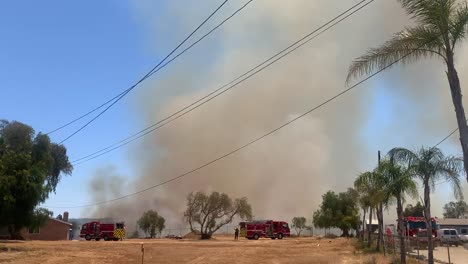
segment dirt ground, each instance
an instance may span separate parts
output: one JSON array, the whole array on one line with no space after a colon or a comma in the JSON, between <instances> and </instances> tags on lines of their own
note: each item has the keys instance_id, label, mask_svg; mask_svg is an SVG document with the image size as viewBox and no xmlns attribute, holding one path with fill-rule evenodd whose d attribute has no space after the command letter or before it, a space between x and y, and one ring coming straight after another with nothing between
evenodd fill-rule
<instances>
[{"instance_id":1,"label":"dirt ground","mask_svg":"<svg viewBox=\"0 0 468 264\"><path fill-rule=\"evenodd\" d=\"M461 246L460 247L450 246L448 250L447 251L447 247L444 247L440 246L435 248L434 253L434 258L437 260L442 261L448 263L449 258L448 257L448 253L450 253L450 263L457 264L463 264L468 262L468 244L466 244L465 247ZM427 250L421 250L420 253L422 255L427 256Z\"/></svg>"},{"instance_id":2,"label":"dirt ground","mask_svg":"<svg viewBox=\"0 0 468 264\"><path fill-rule=\"evenodd\" d=\"M0 263L41 263L45 264L64 263L72 264L79 263L93 264L98 263L141 263L142 254L140 245L144 244L144 263L273 263L365 263L372 257L362 255L356 252L351 239L289 238L281 240L261 239L256 241L243 239L235 241L230 237L218 236L209 241L189 240L172 240L168 239L109 241L55 241L51 242L33 241L11 243L0 242ZM382 257L377 257L377 263L390 263Z\"/></svg>"}]
</instances>

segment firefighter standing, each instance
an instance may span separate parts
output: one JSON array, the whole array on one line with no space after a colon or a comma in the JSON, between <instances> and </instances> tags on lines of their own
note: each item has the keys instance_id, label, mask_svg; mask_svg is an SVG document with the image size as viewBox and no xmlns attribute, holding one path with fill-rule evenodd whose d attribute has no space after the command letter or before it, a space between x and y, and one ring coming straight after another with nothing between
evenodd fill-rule
<instances>
[{"instance_id":1,"label":"firefighter standing","mask_svg":"<svg viewBox=\"0 0 468 264\"><path fill-rule=\"evenodd\" d=\"M235 229L235 240L238 240L239 232L239 230L237 226Z\"/></svg>"}]
</instances>

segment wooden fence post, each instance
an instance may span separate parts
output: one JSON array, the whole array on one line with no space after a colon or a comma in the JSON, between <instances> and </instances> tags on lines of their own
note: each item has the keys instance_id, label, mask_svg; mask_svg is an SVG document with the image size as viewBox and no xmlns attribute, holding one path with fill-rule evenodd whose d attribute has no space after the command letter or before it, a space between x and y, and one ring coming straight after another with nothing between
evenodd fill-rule
<instances>
[{"instance_id":1,"label":"wooden fence post","mask_svg":"<svg viewBox=\"0 0 468 264\"><path fill-rule=\"evenodd\" d=\"M145 244L141 243L141 248L142 256L141 263L144 264L144 245Z\"/></svg>"}]
</instances>

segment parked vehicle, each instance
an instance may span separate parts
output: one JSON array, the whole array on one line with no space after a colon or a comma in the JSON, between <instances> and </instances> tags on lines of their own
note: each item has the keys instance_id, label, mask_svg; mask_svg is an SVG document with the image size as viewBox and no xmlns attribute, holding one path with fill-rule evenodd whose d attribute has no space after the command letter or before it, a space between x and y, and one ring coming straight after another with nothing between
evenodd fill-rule
<instances>
[{"instance_id":1,"label":"parked vehicle","mask_svg":"<svg viewBox=\"0 0 468 264\"><path fill-rule=\"evenodd\" d=\"M459 237L461 242L464 243L468 243L468 235L464 234L460 234Z\"/></svg>"},{"instance_id":2,"label":"parked vehicle","mask_svg":"<svg viewBox=\"0 0 468 264\"><path fill-rule=\"evenodd\" d=\"M414 217L410 216L404 218L405 232L405 236L413 237L417 237L418 236L418 232L422 231L427 230L425 219L424 217ZM438 226L435 218L431 218L432 230L432 237L437 237L437 232Z\"/></svg>"},{"instance_id":3,"label":"parked vehicle","mask_svg":"<svg viewBox=\"0 0 468 264\"><path fill-rule=\"evenodd\" d=\"M461 242L460 238L456 229L440 229L437 231L437 235L439 242L440 240L441 245L453 245L457 246L461 244Z\"/></svg>"},{"instance_id":4,"label":"parked vehicle","mask_svg":"<svg viewBox=\"0 0 468 264\"><path fill-rule=\"evenodd\" d=\"M106 223L94 222L90 222L82 225L80 233L80 237L84 238L88 241L93 239L97 241L101 239L107 240L122 240L125 236L125 227L124 223Z\"/></svg>"},{"instance_id":5,"label":"parked vehicle","mask_svg":"<svg viewBox=\"0 0 468 264\"><path fill-rule=\"evenodd\" d=\"M290 229L288 223L283 221L263 220L254 221L242 222L239 223L240 229L240 236L245 238L258 240L261 237L269 238L274 239L279 238L277 239L282 239L290 236Z\"/></svg>"},{"instance_id":6,"label":"parked vehicle","mask_svg":"<svg viewBox=\"0 0 468 264\"><path fill-rule=\"evenodd\" d=\"M417 240L416 245L421 249L427 248L428 244L427 230L419 230L416 237Z\"/></svg>"}]
</instances>

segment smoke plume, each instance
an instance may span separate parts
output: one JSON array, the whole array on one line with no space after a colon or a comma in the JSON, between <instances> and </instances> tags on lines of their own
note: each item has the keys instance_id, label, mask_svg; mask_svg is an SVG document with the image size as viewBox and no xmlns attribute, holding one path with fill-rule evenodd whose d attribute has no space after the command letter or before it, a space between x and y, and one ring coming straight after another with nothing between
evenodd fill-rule
<instances>
[{"instance_id":1,"label":"smoke plume","mask_svg":"<svg viewBox=\"0 0 468 264\"><path fill-rule=\"evenodd\" d=\"M434 144L456 126L448 89L441 62L428 60L411 66L392 69L365 83L349 93L287 127L237 153L165 186L97 208L95 213L104 216L121 215L130 223L134 223L144 210L155 209L168 219L168 225L181 223L187 193L194 191L215 191L226 192L232 197L248 196L257 218L271 218L289 220L294 216L310 217L321 201L321 195L328 190L343 191L352 184L357 174L373 168L377 162L377 150L387 151L396 146L412 148ZM179 175L214 159L273 129L343 90L349 64L370 47L377 46L410 23L397 1L376 1L352 17L258 75L196 110L164 127L128 149L136 175L126 183L126 188L112 189L112 185L99 183L99 181L111 182L118 173L107 170L107 177L102 170L90 186L95 201L105 200L153 185ZM262 1L257 0L210 37L145 84L135 96L135 116L145 126L151 124L219 87L317 27L358 1L329 0ZM188 33L217 5L219 1L168 1L163 7L152 1L137 1L133 6L136 19L147 31L148 53L160 57ZM222 10L205 29L209 28L245 2L231 0L228 8ZM382 116L375 102L387 105L386 115ZM461 74L461 83L467 83L466 74ZM375 100L385 93L384 101ZM460 51L460 55L465 57L466 51ZM460 65L460 74L466 66Z\"/></svg>"}]
</instances>

